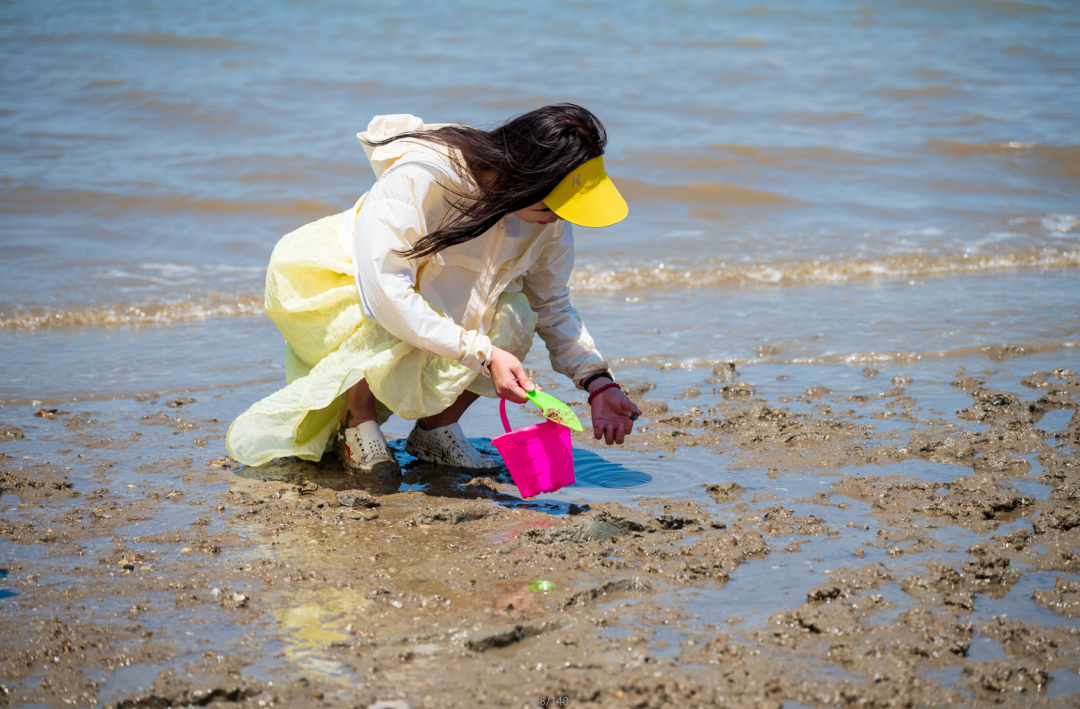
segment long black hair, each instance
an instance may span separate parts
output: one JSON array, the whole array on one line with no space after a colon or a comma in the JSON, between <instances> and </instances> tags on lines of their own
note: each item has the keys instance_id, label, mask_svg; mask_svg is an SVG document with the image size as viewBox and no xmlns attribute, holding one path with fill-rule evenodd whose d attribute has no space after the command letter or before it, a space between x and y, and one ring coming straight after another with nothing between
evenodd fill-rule
<instances>
[{"instance_id":1,"label":"long black hair","mask_svg":"<svg viewBox=\"0 0 1080 709\"><path fill-rule=\"evenodd\" d=\"M544 107L515 117L489 131L463 126L449 126L429 131L404 133L379 141L367 141L374 146L384 145L400 139L421 140L447 146L458 173L471 176L478 189L476 194L458 194L451 215L434 231L422 237L411 249L401 253L408 258L414 259L438 253L446 248L472 240L490 229L506 214L531 206L546 197L567 174L584 163L603 154L607 139L605 128L591 112L575 104L563 103Z\"/></svg>"}]
</instances>

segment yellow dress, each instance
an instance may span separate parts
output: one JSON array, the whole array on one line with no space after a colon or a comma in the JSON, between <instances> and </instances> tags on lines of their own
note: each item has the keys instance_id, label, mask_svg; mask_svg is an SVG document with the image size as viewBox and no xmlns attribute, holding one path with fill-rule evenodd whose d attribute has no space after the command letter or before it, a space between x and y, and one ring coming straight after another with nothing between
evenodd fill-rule
<instances>
[{"instance_id":1,"label":"yellow dress","mask_svg":"<svg viewBox=\"0 0 1080 709\"><path fill-rule=\"evenodd\" d=\"M291 456L318 461L329 446L343 410L345 391L364 378L380 403L378 411L380 425L394 412L405 419L416 419L442 412L466 390L494 398L491 380L457 362L417 349L401 341L363 314L350 260L339 245L338 226L342 215L334 215L306 225L282 238L273 251L266 278L265 311L286 339L286 386L252 406L231 425L226 441L231 456L248 465L258 466L278 457ZM523 359L532 344L537 317L522 292L501 293L488 335L494 345Z\"/></svg>"}]
</instances>

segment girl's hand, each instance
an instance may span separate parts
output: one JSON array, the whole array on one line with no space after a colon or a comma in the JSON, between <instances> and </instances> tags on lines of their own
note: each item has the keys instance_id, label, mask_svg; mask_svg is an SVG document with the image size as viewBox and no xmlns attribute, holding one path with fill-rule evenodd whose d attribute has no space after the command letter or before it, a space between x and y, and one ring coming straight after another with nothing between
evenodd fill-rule
<instances>
[{"instance_id":1,"label":"girl's hand","mask_svg":"<svg viewBox=\"0 0 1080 709\"><path fill-rule=\"evenodd\" d=\"M642 411L619 389L611 386L593 399L591 407L593 429L596 440L603 438L608 445L623 444L625 436L631 434L634 422L629 418L631 413L640 415ZM601 377L589 385L590 393L611 382Z\"/></svg>"},{"instance_id":2,"label":"girl's hand","mask_svg":"<svg viewBox=\"0 0 1080 709\"><path fill-rule=\"evenodd\" d=\"M498 396L514 403L521 404L527 403L527 392L537 388L527 376L521 363L514 355L497 347L493 347L489 367L494 388Z\"/></svg>"}]
</instances>

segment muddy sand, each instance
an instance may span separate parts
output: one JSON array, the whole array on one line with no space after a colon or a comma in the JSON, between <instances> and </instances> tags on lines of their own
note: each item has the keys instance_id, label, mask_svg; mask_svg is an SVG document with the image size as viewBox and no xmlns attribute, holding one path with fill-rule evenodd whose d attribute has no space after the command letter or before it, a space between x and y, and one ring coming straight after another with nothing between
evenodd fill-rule
<instances>
[{"instance_id":1,"label":"muddy sand","mask_svg":"<svg viewBox=\"0 0 1080 709\"><path fill-rule=\"evenodd\" d=\"M865 376L865 395L814 387L782 397L761 397L752 378L723 365L693 374L693 386L665 399L643 378L632 389L646 413L622 460L661 455L677 476L682 460L715 461L711 480L672 497L625 495L620 503L575 487L561 497L521 500L506 472L485 477L420 464L402 453L403 478L369 479L344 475L330 455L320 464L284 460L259 469L242 468L223 454L225 393L203 391L57 404L7 401L0 411L0 531L4 553L0 577L0 706L219 707L469 707L482 706L715 707L871 707L1080 706L1080 454L1080 377L1065 367L1036 372L996 389L976 373L933 385L967 404L945 414L920 401L908 377ZM608 454L585 437L575 438L581 456Z\"/></svg>"}]
</instances>

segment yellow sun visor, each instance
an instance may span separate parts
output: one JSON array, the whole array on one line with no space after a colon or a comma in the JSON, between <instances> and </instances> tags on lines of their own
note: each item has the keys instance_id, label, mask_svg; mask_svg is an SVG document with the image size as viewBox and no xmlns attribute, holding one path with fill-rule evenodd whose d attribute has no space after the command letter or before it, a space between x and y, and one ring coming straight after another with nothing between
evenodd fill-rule
<instances>
[{"instance_id":1,"label":"yellow sun visor","mask_svg":"<svg viewBox=\"0 0 1080 709\"><path fill-rule=\"evenodd\" d=\"M561 218L576 225L595 228L608 226L623 220L628 214L628 206L606 172L601 155L584 163L567 175L543 201L549 209Z\"/></svg>"}]
</instances>

